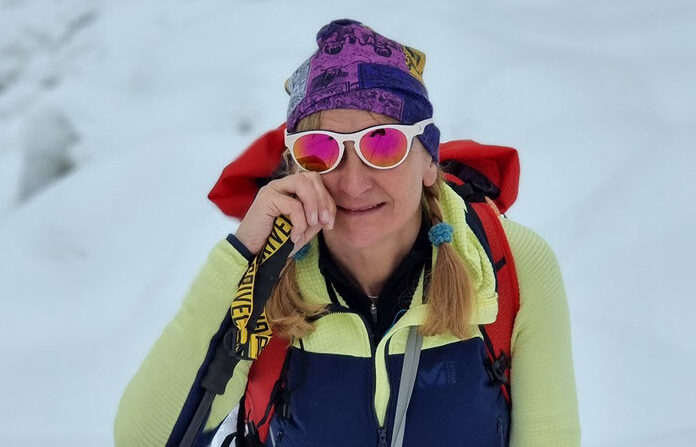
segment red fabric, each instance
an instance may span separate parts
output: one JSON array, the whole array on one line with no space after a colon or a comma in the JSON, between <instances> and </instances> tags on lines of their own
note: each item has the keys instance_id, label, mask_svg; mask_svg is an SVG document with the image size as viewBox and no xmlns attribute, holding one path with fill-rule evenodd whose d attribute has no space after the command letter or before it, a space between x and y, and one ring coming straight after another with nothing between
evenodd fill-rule
<instances>
[{"instance_id":1,"label":"red fabric","mask_svg":"<svg viewBox=\"0 0 696 447\"><path fill-rule=\"evenodd\" d=\"M469 166L484 175L500 189L499 197L493 199L501 213L506 212L517 198L520 170L518 153L514 148L502 146L481 144L471 140L456 140L443 143L439 146L440 162L447 160L457 160Z\"/></svg>"},{"instance_id":2,"label":"red fabric","mask_svg":"<svg viewBox=\"0 0 696 447\"><path fill-rule=\"evenodd\" d=\"M497 271L496 275L498 286L498 314L495 321L485 326L486 331L491 341L496 356L500 355L501 350L511 359L511 336L516 315L519 309L519 288L514 261L510 247L499 217L487 202L471 203L484 228L495 265L504 258L506 263ZM511 403L511 396L509 396L505 387L501 386L507 401ZM505 374L510 381L510 369ZM491 361L495 360L489 351L489 357Z\"/></svg>"},{"instance_id":3,"label":"red fabric","mask_svg":"<svg viewBox=\"0 0 696 447\"><path fill-rule=\"evenodd\" d=\"M457 185L461 185L464 184L464 181L463 181L454 175L449 173L445 173L445 179L454 183Z\"/></svg>"},{"instance_id":4,"label":"red fabric","mask_svg":"<svg viewBox=\"0 0 696 447\"><path fill-rule=\"evenodd\" d=\"M240 156L225 167L220 177L207 196L218 206L223 213L241 220L252 203L259 189L258 181L269 177L279 164L284 150L284 130L287 126L283 123L275 129L267 132L252 143ZM480 144L472 140L455 140L440 144L440 161L457 160L469 166L484 175L498 187L500 194L494 201L502 214L513 204L517 197L520 169L517 151L510 147Z\"/></svg>"},{"instance_id":5,"label":"red fabric","mask_svg":"<svg viewBox=\"0 0 696 447\"><path fill-rule=\"evenodd\" d=\"M287 352L289 341L274 334L259 356L252 364L248 375L247 390L245 397L245 409L247 413L246 419L258 423L263 418L270 399L271 392L280 374ZM275 409L271 407L268 417L263 425L257 427L261 441L265 442L267 435L270 421Z\"/></svg>"},{"instance_id":6,"label":"red fabric","mask_svg":"<svg viewBox=\"0 0 696 447\"><path fill-rule=\"evenodd\" d=\"M283 123L275 129L267 132L252 143L240 156L225 167L220 177L208 195L208 198L220 208L224 214L241 219L245 216L247 210L251 205L259 189L256 179L269 178L280 161L284 150L284 130L287 126Z\"/></svg>"}]
</instances>

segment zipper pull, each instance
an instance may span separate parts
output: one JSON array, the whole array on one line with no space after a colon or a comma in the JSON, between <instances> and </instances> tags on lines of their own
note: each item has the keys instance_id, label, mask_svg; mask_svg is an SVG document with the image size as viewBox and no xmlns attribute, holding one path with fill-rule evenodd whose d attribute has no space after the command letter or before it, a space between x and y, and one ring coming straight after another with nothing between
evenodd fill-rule
<instances>
[{"instance_id":1,"label":"zipper pull","mask_svg":"<svg viewBox=\"0 0 696 447\"><path fill-rule=\"evenodd\" d=\"M386 428L381 426L378 430L379 438L379 447L388 447L386 437Z\"/></svg>"},{"instance_id":2,"label":"zipper pull","mask_svg":"<svg viewBox=\"0 0 696 447\"><path fill-rule=\"evenodd\" d=\"M376 305L373 300L370 306L372 317L374 323L377 323L377 309Z\"/></svg>"},{"instance_id":3,"label":"zipper pull","mask_svg":"<svg viewBox=\"0 0 696 447\"><path fill-rule=\"evenodd\" d=\"M377 300L379 295L367 295L371 302L370 308L373 321L376 325L377 321L377 308L375 302Z\"/></svg>"}]
</instances>

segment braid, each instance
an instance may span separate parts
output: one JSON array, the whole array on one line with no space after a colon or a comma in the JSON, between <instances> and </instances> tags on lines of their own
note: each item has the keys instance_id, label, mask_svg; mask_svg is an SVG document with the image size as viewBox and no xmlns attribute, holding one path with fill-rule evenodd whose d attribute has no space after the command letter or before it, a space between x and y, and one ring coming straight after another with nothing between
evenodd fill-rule
<instances>
[{"instance_id":1,"label":"braid","mask_svg":"<svg viewBox=\"0 0 696 447\"><path fill-rule=\"evenodd\" d=\"M469 323L475 293L472 285L471 274L465 266L460 256L452 244L445 242L438 247L436 264L432 272L428 289L424 294L424 300L428 305L428 311L426 319L421 329L422 335L433 335L449 332L459 338L465 339L471 337L471 331ZM443 171L438 169L437 179L433 185L423 188L422 201L426 214L434 225L444 221L441 207L439 203L441 188L445 180Z\"/></svg>"},{"instance_id":2,"label":"braid","mask_svg":"<svg viewBox=\"0 0 696 447\"><path fill-rule=\"evenodd\" d=\"M265 307L267 318L273 331L286 338L300 338L313 331L314 325L308 320L324 311L324 306L304 301L295 278L296 273L296 262L294 258L290 257L281 271L278 282L273 289L271 296Z\"/></svg>"}]
</instances>

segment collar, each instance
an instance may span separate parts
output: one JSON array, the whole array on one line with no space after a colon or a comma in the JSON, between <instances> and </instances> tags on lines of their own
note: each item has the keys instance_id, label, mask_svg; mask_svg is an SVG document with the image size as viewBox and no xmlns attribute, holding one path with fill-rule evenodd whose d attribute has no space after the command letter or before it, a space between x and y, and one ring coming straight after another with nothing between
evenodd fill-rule
<instances>
[{"instance_id":1,"label":"collar","mask_svg":"<svg viewBox=\"0 0 696 447\"><path fill-rule=\"evenodd\" d=\"M487 324L495 321L498 309L498 296L496 290L496 283L494 270L484 249L467 223L465 213L470 211L462 198L450 187L445 182L441 189L440 205L442 209L444 221L450 224L454 231L452 244L462 259L467 269L471 272L472 284L476 297L471 317L470 324ZM296 282L305 301L323 304L331 304L320 262L319 234L309 241L310 246L309 251L302 259L296 262ZM422 292L423 280L421 272L421 278L411 304L411 308L422 305ZM432 269L436 264L438 248L431 245L432 255Z\"/></svg>"}]
</instances>

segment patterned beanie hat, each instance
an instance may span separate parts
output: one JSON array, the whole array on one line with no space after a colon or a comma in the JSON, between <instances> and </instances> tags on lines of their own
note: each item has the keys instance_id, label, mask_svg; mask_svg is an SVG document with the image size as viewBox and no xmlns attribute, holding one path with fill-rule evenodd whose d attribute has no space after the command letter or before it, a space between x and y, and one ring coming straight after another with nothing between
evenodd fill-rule
<instances>
[{"instance_id":1,"label":"patterned beanie hat","mask_svg":"<svg viewBox=\"0 0 696 447\"><path fill-rule=\"evenodd\" d=\"M425 54L415 48L406 46L382 36L358 21L347 19L340 19L331 22L320 29L316 37L318 48L313 55L302 63L285 82L285 90L290 96L287 114L287 131L292 133L300 119L318 111L337 108L358 109L376 112L390 117L404 124L411 124L432 117L433 111L422 77L425 63ZM434 161L438 161L440 130L433 124L429 124L418 138L431 155Z\"/></svg>"}]
</instances>

